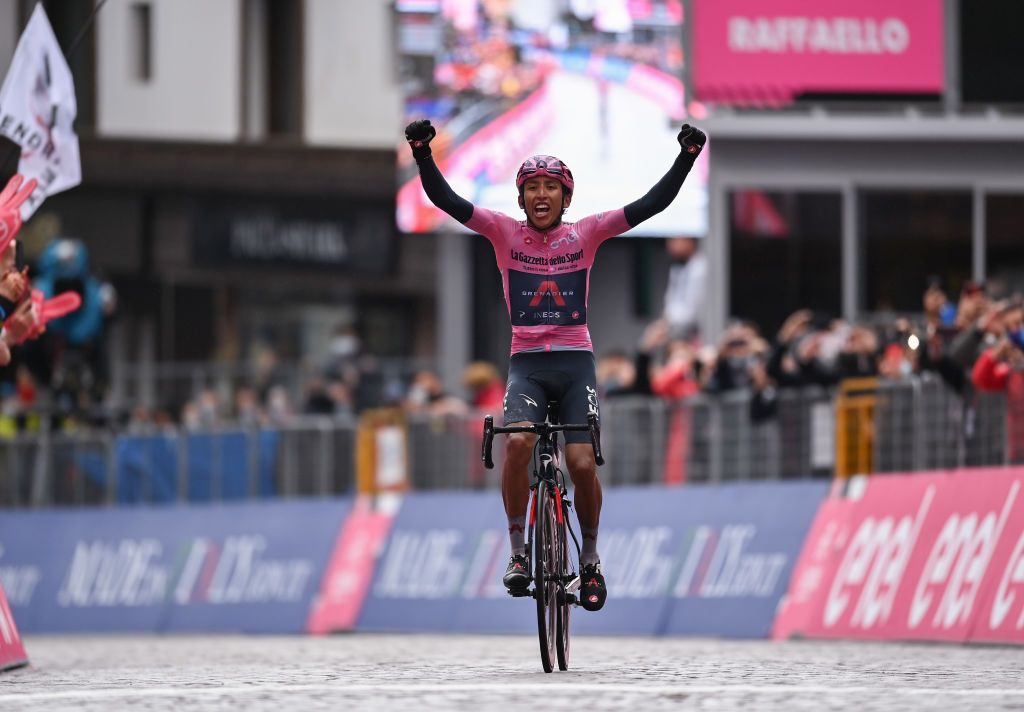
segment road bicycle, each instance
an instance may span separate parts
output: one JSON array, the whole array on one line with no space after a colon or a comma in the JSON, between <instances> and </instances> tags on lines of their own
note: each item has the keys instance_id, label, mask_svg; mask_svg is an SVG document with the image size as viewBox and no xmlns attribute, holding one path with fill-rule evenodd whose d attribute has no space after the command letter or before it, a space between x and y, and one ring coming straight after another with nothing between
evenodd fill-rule
<instances>
[{"instance_id":1,"label":"road bicycle","mask_svg":"<svg viewBox=\"0 0 1024 712\"><path fill-rule=\"evenodd\" d=\"M558 437L559 432L589 432L597 465L604 465L600 444L600 433L596 415L590 413L587 424L557 424L557 403L548 403L548 421L524 426L494 427L492 415L484 418L482 458L487 469L493 469L492 444L494 434L531 433L538 436L533 450L533 465L526 548L532 563L532 588L509 592L515 597L533 597L536 602L539 641L542 665L545 672L551 673L556 663L561 671L568 670L570 643L570 611L578 602L577 592L581 582L577 572L580 552L579 541L569 521L569 511L571 507L561 466L561 450ZM575 562L570 560L567 533L572 537L576 555Z\"/></svg>"}]
</instances>

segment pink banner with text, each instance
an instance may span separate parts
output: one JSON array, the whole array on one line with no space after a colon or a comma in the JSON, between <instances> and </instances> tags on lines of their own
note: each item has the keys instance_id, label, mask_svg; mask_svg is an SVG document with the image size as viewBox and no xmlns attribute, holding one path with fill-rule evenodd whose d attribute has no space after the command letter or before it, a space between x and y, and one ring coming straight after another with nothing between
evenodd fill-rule
<instances>
[{"instance_id":1,"label":"pink banner with text","mask_svg":"<svg viewBox=\"0 0 1024 712\"><path fill-rule=\"evenodd\" d=\"M910 475L876 475L867 481L862 492L856 482L851 487L852 495L833 495L820 508L793 575L789 592L774 623L773 637L852 638L965 642L971 641L1024 643L1024 470L1017 468L993 468Z\"/></svg>"},{"instance_id":2,"label":"pink banner with text","mask_svg":"<svg viewBox=\"0 0 1024 712\"><path fill-rule=\"evenodd\" d=\"M0 671L18 667L28 664L28 659L10 607L3 588L0 582Z\"/></svg>"},{"instance_id":3,"label":"pink banner with text","mask_svg":"<svg viewBox=\"0 0 1024 712\"><path fill-rule=\"evenodd\" d=\"M944 17L942 0L916 0L912 2L892 2L888 0L824 0L812 3L801 0L695 0L693 14L693 71L695 92L699 100L738 104L782 105L802 93L941 93L944 85Z\"/></svg>"}]
</instances>

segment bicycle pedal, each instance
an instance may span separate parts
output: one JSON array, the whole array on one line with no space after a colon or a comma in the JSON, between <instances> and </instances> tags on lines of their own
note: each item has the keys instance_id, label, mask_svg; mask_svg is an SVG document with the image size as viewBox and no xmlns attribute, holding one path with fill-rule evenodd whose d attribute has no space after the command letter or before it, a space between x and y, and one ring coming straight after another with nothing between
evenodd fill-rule
<instances>
[{"instance_id":1,"label":"bicycle pedal","mask_svg":"<svg viewBox=\"0 0 1024 712\"><path fill-rule=\"evenodd\" d=\"M563 603L574 606L579 604L577 596L573 594L565 593Z\"/></svg>"},{"instance_id":2,"label":"bicycle pedal","mask_svg":"<svg viewBox=\"0 0 1024 712\"><path fill-rule=\"evenodd\" d=\"M520 589L507 589L508 594L513 597L533 597L534 594L532 589L526 588Z\"/></svg>"}]
</instances>

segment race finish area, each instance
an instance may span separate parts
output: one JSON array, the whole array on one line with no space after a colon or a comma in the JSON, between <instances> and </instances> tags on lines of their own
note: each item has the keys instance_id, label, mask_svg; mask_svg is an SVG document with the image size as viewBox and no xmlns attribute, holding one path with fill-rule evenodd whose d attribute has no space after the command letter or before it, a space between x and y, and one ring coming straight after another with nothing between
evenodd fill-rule
<instances>
[{"instance_id":1,"label":"race finish area","mask_svg":"<svg viewBox=\"0 0 1024 712\"><path fill-rule=\"evenodd\" d=\"M0 676L0 698L4 712L142 710L275 710L393 709L398 704L414 703L416 709L474 710L542 705L549 709L624 710L795 710L1024 709L1024 651L1016 648L821 642L720 641L703 639L579 637L574 644L574 666L555 676L543 674L536 661L535 636L417 636L384 634L327 636L28 636L25 641L33 665Z\"/></svg>"}]
</instances>

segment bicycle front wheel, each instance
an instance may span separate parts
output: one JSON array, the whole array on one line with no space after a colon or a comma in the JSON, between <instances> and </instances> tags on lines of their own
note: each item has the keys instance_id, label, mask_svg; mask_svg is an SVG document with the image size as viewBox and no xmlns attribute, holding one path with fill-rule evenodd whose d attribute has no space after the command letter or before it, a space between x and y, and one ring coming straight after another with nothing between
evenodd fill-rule
<instances>
[{"instance_id":1,"label":"bicycle front wheel","mask_svg":"<svg viewBox=\"0 0 1024 712\"><path fill-rule=\"evenodd\" d=\"M554 499L551 493L550 486L546 481L541 481L536 489L533 528L533 554L535 594L537 610L538 632L542 666L546 673L552 672L557 656L558 622L558 578L560 574L557 565L555 544L557 540Z\"/></svg>"},{"instance_id":2,"label":"bicycle front wheel","mask_svg":"<svg viewBox=\"0 0 1024 712\"><path fill-rule=\"evenodd\" d=\"M556 567L560 580L556 593L558 602L557 609L557 661L559 670L564 671L568 669L569 663L570 639L570 620L571 606L569 602L569 595L566 589L566 578L570 569L565 517L568 513L563 509L563 517L561 525L556 521L554 529L556 536L554 547L556 558Z\"/></svg>"}]
</instances>

